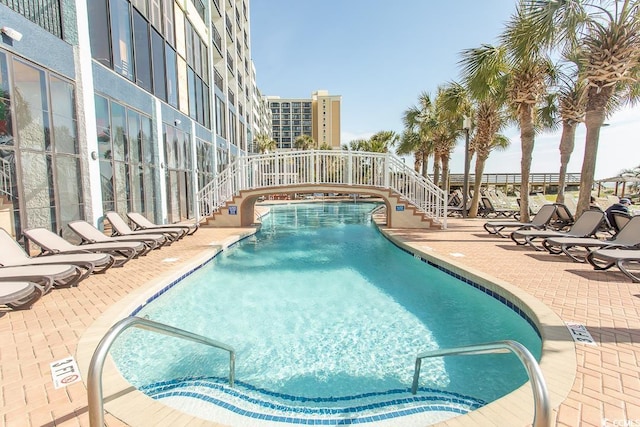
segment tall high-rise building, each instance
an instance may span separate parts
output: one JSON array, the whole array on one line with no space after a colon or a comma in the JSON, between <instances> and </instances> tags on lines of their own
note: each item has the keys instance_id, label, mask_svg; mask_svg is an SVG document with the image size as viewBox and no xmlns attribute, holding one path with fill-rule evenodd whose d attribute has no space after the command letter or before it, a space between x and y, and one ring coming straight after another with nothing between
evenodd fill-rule
<instances>
[{"instance_id":1,"label":"tall high-rise building","mask_svg":"<svg viewBox=\"0 0 640 427\"><path fill-rule=\"evenodd\" d=\"M256 71L251 59L249 0L80 0L50 1L15 0L0 3L3 32L0 42L0 225L20 239L23 228L45 227L69 237L67 223L80 218L100 226L104 211L139 211L155 222L184 220L195 216L196 192L237 157L252 152L255 133L270 132L271 120L268 105L256 86Z\"/></svg>"},{"instance_id":2,"label":"tall high-rise building","mask_svg":"<svg viewBox=\"0 0 640 427\"><path fill-rule=\"evenodd\" d=\"M268 105L272 115L272 124L271 129L273 138L276 142L277 148L283 150L295 148L295 142L298 137L304 135L310 136L314 142L314 148L330 147L336 149L341 147L340 134L340 111L341 95L331 95L325 90L320 90L313 93L311 98L306 99L286 98L281 98L277 96L267 96Z\"/></svg>"}]
</instances>

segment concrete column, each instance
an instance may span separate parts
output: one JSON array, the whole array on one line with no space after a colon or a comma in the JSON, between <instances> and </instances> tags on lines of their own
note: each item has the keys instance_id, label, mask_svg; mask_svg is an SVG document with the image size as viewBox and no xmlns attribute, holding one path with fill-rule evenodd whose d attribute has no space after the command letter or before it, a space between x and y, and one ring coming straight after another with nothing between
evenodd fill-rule
<instances>
[{"instance_id":1,"label":"concrete column","mask_svg":"<svg viewBox=\"0 0 640 427\"><path fill-rule=\"evenodd\" d=\"M98 148L95 109L94 89L92 68L93 64L91 54L87 6L84 0L75 1L76 9L77 31L78 43L74 48L74 54L76 78L76 96L78 128L78 136L83 174L82 178L86 220L102 229L103 212L100 169L98 158Z\"/></svg>"}]
</instances>

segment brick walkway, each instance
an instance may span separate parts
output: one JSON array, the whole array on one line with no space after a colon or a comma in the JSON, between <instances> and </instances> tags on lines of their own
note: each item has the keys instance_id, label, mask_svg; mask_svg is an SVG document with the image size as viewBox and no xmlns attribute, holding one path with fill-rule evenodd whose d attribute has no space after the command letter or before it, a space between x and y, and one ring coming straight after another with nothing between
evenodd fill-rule
<instances>
[{"instance_id":1,"label":"brick walkway","mask_svg":"<svg viewBox=\"0 0 640 427\"><path fill-rule=\"evenodd\" d=\"M416 249L509 283L547 305L563 320L585 324L596 342L596 346L576 345L577 369L573 386L554 417L554 426L640 425L640 384L638 358L640 354L640 287L613 268L610 272L596 272L586 265L574 263L566 258L516 246L511 240L488 235L481 227L483 220L451 219L447 231L423 230L384 230L389 235ZM78 288L54 290L37 302L31 310L0 312L0 424L8 427L39 426L89 426L86 386L81 382L59 389L53 387L49 364L69 356L86 357L76 354L79 341L104 313L121 305L122 300L148 287L149 282L157 283L165 281L198 259L209 256L250 230L201 228L195 235L101 275L94 275L82 282ZM109 426L126 425L107 413L106 420ZM499 418L495 425L504 425Z\"/></svg>"}]
</instances>

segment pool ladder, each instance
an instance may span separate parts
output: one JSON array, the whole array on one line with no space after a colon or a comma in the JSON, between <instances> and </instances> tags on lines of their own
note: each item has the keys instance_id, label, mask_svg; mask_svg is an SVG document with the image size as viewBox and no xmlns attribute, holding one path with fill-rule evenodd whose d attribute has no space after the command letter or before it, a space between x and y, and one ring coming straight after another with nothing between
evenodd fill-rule
<instances>
[{"instance_id":1,"label":"pool ladder","mask_svg":"<svg viewBox=\"0 0 640 427\"><path fill-rule=\"evenodd\" d=\"M108 353L116 338L129 327L136 327L170 336L184 339L228 351L230 356L229 377L229 383L232 388L235 380L235 350L231 347L206 337L164 324L134 316L130 316L118 322L110 328L97 346L89 365L87 383L90 427L104 427L104 418L102 380L103 367Z\"/></svg>"},{"instance_id":2,"label":"pool ladder","mask_svg":"<svg viewBox=\"0 0 640 427\"><path fill-rule=\"evenodd\" d=\"M496 353L513 352L524 366L527 372L532 387L535 407L534 412L533 427L549 427L551 418L551 412L547 388L540 368L536 360L526 347L515 341L509 340L479 344L447 349L443 349L431 351L419 354L416 359L413 382L411 390L412 394L416 395L418 388L418 383L422 359L427 358L454 355L474 355Z\"/></svg>"}]
</instances>

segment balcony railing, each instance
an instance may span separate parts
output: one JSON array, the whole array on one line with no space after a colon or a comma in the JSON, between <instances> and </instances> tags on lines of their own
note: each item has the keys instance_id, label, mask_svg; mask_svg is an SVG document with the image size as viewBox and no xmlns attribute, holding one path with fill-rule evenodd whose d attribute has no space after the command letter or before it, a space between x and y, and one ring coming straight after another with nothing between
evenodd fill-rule
<instances>
[{"instance_id":1,"label":"balcony railing","mask_svg":"<svg viewBox=\"0 0 640 427\"><path fill-rule=\"evenodd\" d=\"M219 73L217 69L215 69L214 72L214 83L217 88L221 91L223 91L223 78L221 74Z\"/></svg>"},{"instance_id":2,"label":"balcony railing","mask_svg":"<svg viewBox=\"0 0 640 427\"><path fill-rule=\"evenodd\" d=\"M206 10L205 5L202 0L193 0L193 3L199 15L202 19L204 22L205 18L205 14Z\"/></svg>"},{"instance_id":3,"label":"balcony railing","mask_svg":"<svg viewBox=\"0 0 640 427\"><path fill-rule=\"evenodd\" d=\"M0 3L5 5L59 38L63 38L61 10L60 0L0 0Z\"/></svg>"}]
</instances>

